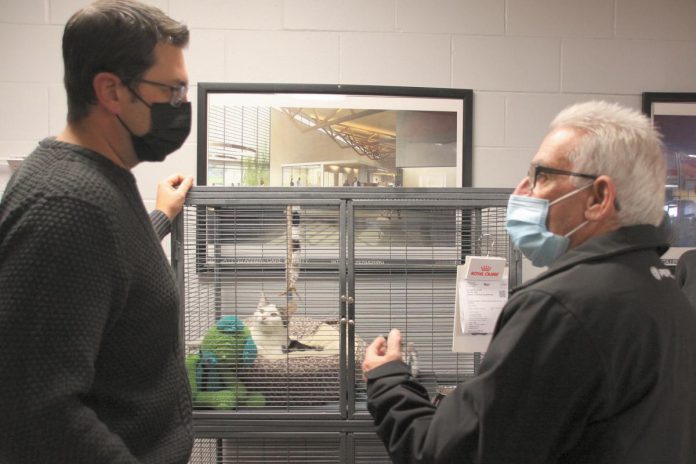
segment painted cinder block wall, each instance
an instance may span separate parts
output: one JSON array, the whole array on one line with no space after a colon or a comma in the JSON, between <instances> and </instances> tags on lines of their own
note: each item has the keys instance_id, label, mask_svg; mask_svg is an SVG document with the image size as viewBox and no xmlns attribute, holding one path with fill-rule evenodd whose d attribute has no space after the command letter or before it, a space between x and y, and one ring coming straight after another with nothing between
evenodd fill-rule
<instances>
[{"instance_id":1,"label":"painted cinder block wall","mask_svg":"<svg viewBox=\"0 0 696 464\"><path fill-rule=\"evenodd\" d=\"M352 84L472 88L475 94L473 182L475 187L513 187L522 176L553 115L570 103L596 98L620 102L639 109L642 91L696 91L696 2L690 0L198 0L150 0L169 15L188 24L193 34L186 55L191 81L190 95L196 112L196 83L212 81ZM72 13L89 2L81 0L0 0L0 159L28 154L40 138L60 132L65 125L66 103L62 84L61 39L63 26ZM195 176L196 127L184 147L161 164L145 163L133 170L148 208L153 206L157 180L176 170ZM0 160L0 193L10 177L9 167Z\"/></svg>"}]
</instances>

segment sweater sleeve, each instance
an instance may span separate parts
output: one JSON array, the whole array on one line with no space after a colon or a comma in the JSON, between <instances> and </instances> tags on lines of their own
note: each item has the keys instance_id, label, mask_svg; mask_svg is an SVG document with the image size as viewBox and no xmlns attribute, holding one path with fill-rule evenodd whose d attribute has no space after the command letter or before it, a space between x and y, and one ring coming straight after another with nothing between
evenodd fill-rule
<instances>
[{"instance_id":1,"label":"sweater sleeve","mask_svg":"<svg viewBox=\"0 0 696 464\"><path fill-rule=\"evenodd\" d=\"M3 417L0 423L0 462L132 463L137 462L119 436L112 433L89 406L91 387L99 354L100 342L112 319L116 317L126 298L127 280L113 225L102 211L76 199L60 198L38 201L25 211L6 217L0 228L0 375L0 409Z\"/></svg>"},{"instance_id":2,"label":"sweater sleeve","mask_svg":"<svg viewBox=\"0 0 696 464\"><path fill-rule=\"evenodd\" d=\"M588 418L585 414L593 409L590 403L602 401L598 385L601 370L596 357L588 354L595 351L589 339L573 318L551 298L538 295L523 302L517 300L521 308L511 308L509 318L498 330L485 356L478 376L460 385L436 407L431 406L426 390L409 376L399 363L388 363L368 373L368 407L375 420L378 434L384 443L394 463L428 463L435 464L461 462L490 464L555 462L563 451L571 447Z\"/></svg>"},{"instance_id":3,"label":"sweater sleeve","mask_svg":"<svg viewBox=\"0 0 696 464\"><path fill-rule=\"evenodd\" d=\"M160 240L163 240L166 235L170 233L172 225L169 219L162 211L158 210L153 210L150 214L150 219L152 223L156 233Z\"/></svg>"}]
</instances>

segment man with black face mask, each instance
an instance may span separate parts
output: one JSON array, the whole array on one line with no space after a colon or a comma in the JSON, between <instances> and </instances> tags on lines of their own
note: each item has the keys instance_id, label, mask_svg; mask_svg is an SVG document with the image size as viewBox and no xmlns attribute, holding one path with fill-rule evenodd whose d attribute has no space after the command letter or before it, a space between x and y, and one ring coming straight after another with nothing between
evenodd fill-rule
<instances>
[{"instance_id":1,"label":"man with black face mask","mask_svg":"<svg viewBox=\"0 0 696 464\"><path fill-rule=\"evenodd\" d=\"M187 463L192 448L191 401L179 336L179 297L174 277L159 240L168 230L171 217L176 215L192 179L175 174L159 185L157 210L149 218L130 170L141 161L161 161L183 144L191 128L191 108L187 98L188 78L182 51L189 39L189 30L157 9L131 0L101 0L79 11L67 22L62 40L68 108L68 126L58 137L44 139L13 176L0 203L0 349L0 463Z\"/></svg>"}]
</instances>

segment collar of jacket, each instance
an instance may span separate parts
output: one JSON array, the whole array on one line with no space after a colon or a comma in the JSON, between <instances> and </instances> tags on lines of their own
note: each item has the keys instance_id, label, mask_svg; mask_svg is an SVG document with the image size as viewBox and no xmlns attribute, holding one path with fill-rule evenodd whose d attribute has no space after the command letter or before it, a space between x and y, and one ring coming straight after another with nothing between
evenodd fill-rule
<instances>
[{"instance_id":1,"label":"collar of jacket","mask_svg":"<svg viewBox=\"0 0 696 464\"><path fill-rule=\"evenodd\" d=\"M656 226L644 225L626 226L605 234L592 238L575 248L570 250L563 255L544 272L511 290L510 295L531 285L575 266L581 263L604 260L610 257L638 250L653 249L660 257L669 249L669 245L663 234Z\"/></svg>"}]
</instances>

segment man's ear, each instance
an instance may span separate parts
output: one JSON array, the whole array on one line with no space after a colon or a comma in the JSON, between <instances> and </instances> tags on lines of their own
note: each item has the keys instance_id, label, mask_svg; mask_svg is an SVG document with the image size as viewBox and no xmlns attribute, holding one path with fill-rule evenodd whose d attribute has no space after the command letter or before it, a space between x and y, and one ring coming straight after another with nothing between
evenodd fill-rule
<instances>
[{"instance_id":1,"label":"man's ear","mask_svg":"<svg viewBox=\"0 0 696 464\"><path fill-rule=\"evenodd\" d=\"M588 197L585 218L592 221L597 221L606 219L616 214L616 189L613 181L610 176L602 175L595 180L591 189L592 194Z\"/></svg>"},{"instance_id":2,"label":"man's ear","mask_svg":"<svg viewBox=\"0 0 696 464\"><path fill-rule=\"evenodd\" d=\"M123 102L123 86L119 77L112 73L106 72L102 72L95 75L93 82L93 86L97 101L97 104L113 114L121 114L121 106Z\"/></svg>"}]
</instances>

